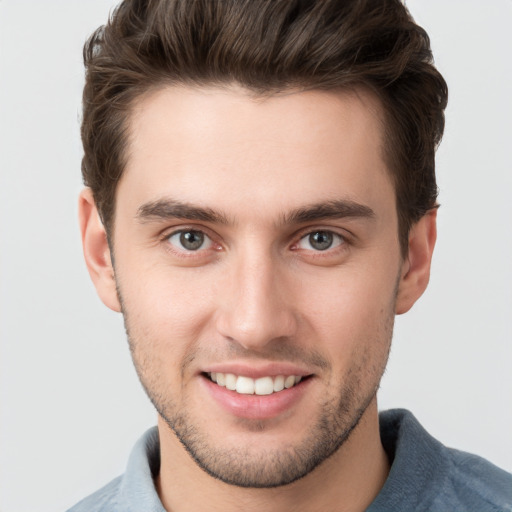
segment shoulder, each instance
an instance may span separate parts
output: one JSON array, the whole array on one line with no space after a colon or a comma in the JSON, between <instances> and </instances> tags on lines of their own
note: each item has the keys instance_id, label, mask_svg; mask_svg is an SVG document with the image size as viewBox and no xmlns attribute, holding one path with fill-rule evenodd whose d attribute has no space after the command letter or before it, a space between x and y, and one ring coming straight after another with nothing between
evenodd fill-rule
<instances>
[{"instance_id":1,"label":"shoulder","mask_svg":"<svg viewBox=\"0 0 512 512\"><path fill-rule=\"evenodd\" d=\"M154 427L146 432L136 443L129 457L125 473L91 495L87 497L67 511L70 512L137 512L142 511L165 512L154 485L154 476L158 473L160 464L159 443L158 430Z\"/></svg>"},{"instance_id":2,"label":"shoulder","mask_svg":"<svg viewBox=\"0 0 512 512\"><path fill-rule=\"evenodd\" d=\"M440 491L434 502L440 505L464 505L468 511L512 511L512 475L479 456L453 449L444 448L447 469L443 487Z\"/></svg>"},{"instance_id":3,"label":"shoulder","mask_svg":"<svg viewBox=\"0 0 512 512\"><path fill-rule=\"evenodd\" d=\"M113 512L117 511L118 495L120 486L123 478L120 476L113 480L102 488L82 500L66 512Z\"/></svg>"},{"instance_id":4,"label":"shoulder","mask_svg":"<svg viewBox=\"0 0 512 512\"><path fill-rule=\"evenodd\" d=\"M369 508L372 512L397 511L411 511L444 512L448 510L463 510L467 512L483 512L512 511L512 475L500 469L481 457L446 447L427 432L410 412L403 410L391 410L380 414L381 440L391 462L391 469L386 483L374 502Z\"/></svg>"}]
</instances>

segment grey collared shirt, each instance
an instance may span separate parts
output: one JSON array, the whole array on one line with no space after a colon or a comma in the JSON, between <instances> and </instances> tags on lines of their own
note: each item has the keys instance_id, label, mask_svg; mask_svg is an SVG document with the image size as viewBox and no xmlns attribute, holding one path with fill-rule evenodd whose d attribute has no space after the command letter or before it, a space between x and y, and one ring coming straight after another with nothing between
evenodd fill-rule
<instances>
[{"instance_id":1,"label":"grey collared shirt","mask_svg":"<svg viewBox=\"0 0 512 512\"><path fill-rule=\"evenodd\" d=\"M453 511L476 512L501 512L512 511L512 475L498 468L480 457L445 447L426 432L410 412L403 410L390 410L380 414L381 439L392 465L387 481L367 512L405 512L418 511L441 512ZM67 512L165 512L154 485L154 476L158 474L160 463L158 430L154 427L146 432L135 445L129 458L125 473L73 507Z\"/></svg>"}]
</instances>

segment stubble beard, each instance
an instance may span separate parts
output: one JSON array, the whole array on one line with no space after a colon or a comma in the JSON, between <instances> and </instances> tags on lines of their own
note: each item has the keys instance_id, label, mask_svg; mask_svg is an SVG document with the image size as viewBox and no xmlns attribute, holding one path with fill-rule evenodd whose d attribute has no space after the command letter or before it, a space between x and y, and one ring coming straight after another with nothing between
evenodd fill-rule
<instances>
[{"instance_id":1,"label":"stubble beard","mask_svg":"<svg viewBox=\"0 0 512 512\"><path fill-rule=\"evenodd\" d=\"M191 414L162 393L158 392L158 376L145 366L147 362L137 356L137 347L139 343L130 336L127 330L132 355L139 378L149 398L157 411L185 449L200 468L213 477L227 484L247 488L271 488L287 485L304 477L339 450L342 445L347 441L376 395L385 366L387 356L378 375L373 375L375 381L372 387L368 390L368 382L363 383L361 376L367 376L367 369L358 368L348 373L346 383L337 394L321 404L319 418L297 445L285 447L280 450L256 449L240 446L221 447L209 438L208 432L199 429ZM264 421L252 425L254 431L263 432L267 427ZM367 390L365 396L361 392L362 388ZM214 421L210 424L214 429Z\"/></svg>"},{"instance_id":2,"label":"stubble beard","mask_svg":"<svg viewBox=\"0 0 512 512\"><path fill-rule=\"evenodd\" d=\"M259 450L255 452L244 446L232 446L228 449L217 446L208 437L208 433L200 430L187 410L172 402L169 396L158 392L160 376L151 369L147 358L138 354L138 348L145 345L145 340L135 340L131 335L127 314L118 288L118 294L122 308L127 336L133 361L142 386L158 413L185 449L200 468L213 477L227 484L245 488L273 488L290 484L306 476L340 449L349 438L375 397L388 360L394 324L394 308L396 297L382 325L376 344L385 343L386 352L378 361L377 368L368 353L362 357L359 366L350 369L338 394L322 403L318 421L311 427L298 445L278 450ZM261 422L252 429L262 431L266 428L265 422Z\"/></svg>"},{"instance_id":3,"label":"stubble beard","mask_svg":"<svg viewBox=\"0 0 512 512\"><path fill-rule=\"evenodd\" d=\"M242 446L232 447L228 450L221 449L208 440L208 435L196 428L186 412L177 412L169 414L166 407L160 407L147 392L160 415L198 466L211 476L227 484L245 488L270 488L284 486L303 478L337 451L348 439L375 396L377 388L368 396L360 407L353 409L354 389L345 389L337 405L334 401L324 403L322 407L323 414L298 445L279 450L251 450ZM254 425L254 430L265 431L265 424Z\"/></svg>"}]
</instances>

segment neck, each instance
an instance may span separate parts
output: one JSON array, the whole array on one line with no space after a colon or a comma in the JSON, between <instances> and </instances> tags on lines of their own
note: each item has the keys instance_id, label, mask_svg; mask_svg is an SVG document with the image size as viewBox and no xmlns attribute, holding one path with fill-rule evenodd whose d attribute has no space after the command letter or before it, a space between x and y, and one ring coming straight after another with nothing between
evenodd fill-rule
<instances>
[{"instance_id":1,"label":"neck","mask_svg":"<svg viewBox=\"0 0 512 512\"><path fill-rule=\"evenodd\" d=\"M210 476L197 466L163 420L159 417L159 429L161 449L161 468L156 484L161 501L168 512L186 512L199 510L228 512L243 510L248 512L265 510L271 512L292 509L297 512L314 510L363 511L369 506L383 486L389 472L389 463L380 441L377 407L375 398L349 438L339 450L305 477L289 485L266 489L242 488L226 484Z\"/></svg>"}]
</instances>

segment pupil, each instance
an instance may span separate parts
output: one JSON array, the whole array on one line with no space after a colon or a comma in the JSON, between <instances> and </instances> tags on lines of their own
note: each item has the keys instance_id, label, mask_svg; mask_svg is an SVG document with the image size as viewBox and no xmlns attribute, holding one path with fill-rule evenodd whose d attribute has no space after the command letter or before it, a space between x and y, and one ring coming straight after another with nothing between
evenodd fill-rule
<instances>
[{"instance_id":1,"label":"pupil","mask_svg":"<svg viewBox=\"0 0 512 512\"><path fill-rule=\"evenodd\" d=\"M332 233L327 232L323 231L313 233L309 235L309 241L312 247L318 250L322 251L327 249L332 246L333 241L333 237Z\"/></svg>"},{"instance_id":2,"label":"pupil","mask_svg":"<svg viewBox=\"0 0 512 512\"><path fill-rule=\"evenodd\" d=\"M180 234L180 242L185 249L192 250L197 250L202 246L204 241L204 237L203 233L195 231L187 231Z\"/></svg>"}]
</instances>

